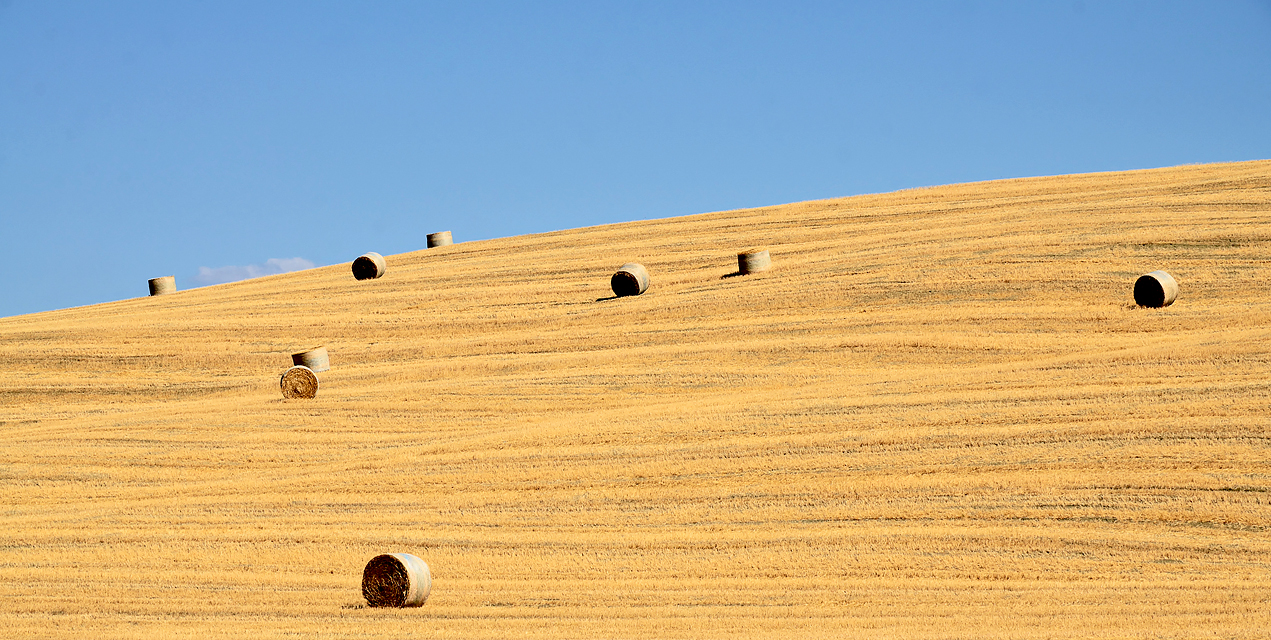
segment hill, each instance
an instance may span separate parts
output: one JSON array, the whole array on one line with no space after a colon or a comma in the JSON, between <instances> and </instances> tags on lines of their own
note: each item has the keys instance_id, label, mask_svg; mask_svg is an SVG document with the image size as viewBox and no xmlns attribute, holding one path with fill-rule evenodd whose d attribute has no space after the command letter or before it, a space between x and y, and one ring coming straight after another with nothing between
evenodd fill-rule
<instances>
[{"instance_id":1,"label":"hill","mask_svg":"<svg viewBox=\"0 0 1271 640\"><path fill-rule=\"evenodd\" d=\"M1266 637L1271 635L1271 224L1271 161L964 184L467 243L391 256L383 279L355 281L347 264L150 297L0 320L0 626L13 637L209 638L596 637ZM361 568L377 553L417 554L432 566L434 592L422 609L383 610L363 606ZM315 400L283 400L277 385L291 352L326 345L333 363ZM1180 281L1180 299L1164 309L1137 308L1130 297L1136 276L1160 268ZM648 266L654 283L644 296L612 299L608 277L628 260ZM737 252L758 245L772 250L772 271L735 278Z\"/></svg>"}]
</instances>

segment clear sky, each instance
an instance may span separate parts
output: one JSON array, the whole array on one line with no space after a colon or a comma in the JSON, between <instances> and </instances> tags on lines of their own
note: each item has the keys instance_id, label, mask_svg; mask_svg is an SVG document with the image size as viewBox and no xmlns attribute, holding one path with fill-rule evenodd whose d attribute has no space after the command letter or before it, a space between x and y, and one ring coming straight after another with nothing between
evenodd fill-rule
<instances>
[{"instance_id":1,"label":"clear sky","mask_svg":"<svg viewBox=\"0 0 1271 640\"><path fill-rule=\"evenodd\" d=\"M179 288L350 260L369 250L388 255L424 248L428 232L451 229L457 242L595 225L968 181L1271 158L1271 1L1171 2L455 2L67 2L0 0L0 317L147 295L146 279L175 274Z\"/></svg>"}]
</instances>

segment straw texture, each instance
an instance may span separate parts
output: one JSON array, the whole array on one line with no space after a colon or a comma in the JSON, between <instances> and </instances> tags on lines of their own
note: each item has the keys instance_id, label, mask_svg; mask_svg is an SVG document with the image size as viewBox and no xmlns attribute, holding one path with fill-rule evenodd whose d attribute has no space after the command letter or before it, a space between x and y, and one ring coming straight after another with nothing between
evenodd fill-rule
<instances>
[{"instance_id":1,"label":"straw texture","mask_svg":"<svg viewBox=\"0 0 1271 640\"><path fill-rule=\"evenodd\" d=\"M281 377L280 382L282 394L286 399L307 398L315 398L317 393L319 384L317 376L310 368L300 365L289 368Z\"/></svg>"}]
</instances>

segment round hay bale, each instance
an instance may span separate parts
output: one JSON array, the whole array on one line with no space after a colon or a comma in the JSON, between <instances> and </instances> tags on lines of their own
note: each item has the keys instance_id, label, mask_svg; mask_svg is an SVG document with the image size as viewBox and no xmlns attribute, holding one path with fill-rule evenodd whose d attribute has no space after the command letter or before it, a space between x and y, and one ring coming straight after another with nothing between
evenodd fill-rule
<instances>
[{"instance_id":1,"label":"round hay bale","mask_svg":"<svg viewBox=\"0 0 1271 640\"><path fill-rule=\"evenodd\" d=\"M1172 276L1160 269L1141 276L1136 280L1133 293L1136 304L1145 307L1159 308L1171 305L1176 299L1179 291L1179 286Z\"/></svg>"},{"instance_id":2,"label":"round hay bale","mask_svg":"<svg viewBox=\"0 0 1271 640\"><path fill-rule=\"evenodd\" d=\"M318 390L319 381L315 373L306 366L298 365L290 368L281 376L280 383L282 394L286 399L307 398L315 398Z\"/></svg>"},{"instance_id":3,"label":"round hay bale","mask_svg":"<svg viewBox=\"0 0 1271 640\"><path fill-rule=\"evenodd\" d=\"M323 372L330 369L329 359L327 351L324 347L319 347L306 351L292 354L293 364L307 367L315 372Z\"/></svg>"},{"instance_id":4,"label":"round hay bale","mask_svg":"<svg viewBox=\"0 0 1271 640\"><path fill-rule=\"evenodd\" d=\"M154 296L174 293L177 291L174 276L167 276L148 280L149 292L149 296Z\"/></svg>"},{"instance_id":5,"label":"round hay bale","mask_svg":"<svg viewBox=\"0 0 1271 640\"><path fill-rule=\"evenodd\" d=\"M373 607L415 607L423 605L431 591L431 577L428 565L422 560L414 555L402 553L394 553L376 556L366 566L363 573L362 592L369 605Z\"/></svg>"},{"instance_id":6,"label":"round hay bale","mask_svg":"<svg viewBox=\"0 0 1271 640\"><path fill-rule=\"evenodd\" d=\"M611 288L617 297L640 295L646 291L650 283L650 277L648 271L641 265L637 263L626 263L611 278Z\"/></svg>"},{"instance_id":7,"label":"round hay bale","mask_svg":"<svg viewBox=\"0 0 1271 640\"><path fill-rule=\"evenodd\" d=\"M769 252L767 249L743 252L738 254L738 273L743 275L753 273L765 271L771 268L771 260Z\"/></svg>"},{"instance_id":8,"label":"round hay bale","mask_svg":"<svg viewBox=\"0 0 1271 640\"><path fill-rule=\"evenodd\" d=\"M352 270L353 274L357 280L375 279L384 275L387 267L386 262L382 255L375 252L369 252L355 259L352 264Z\"/></svg>"},{"instance_id":9,"label":"round hay bale","mask_svg":"<svg viewBox=\"0 0 1271 640\"><path fill-rule=\"evenodd\" d=\"M451 245L453 244L453 240L451 231L443 231L441 232L432 233L427 235L427 244L428 248Z\"/></svg>"}]
</instances>

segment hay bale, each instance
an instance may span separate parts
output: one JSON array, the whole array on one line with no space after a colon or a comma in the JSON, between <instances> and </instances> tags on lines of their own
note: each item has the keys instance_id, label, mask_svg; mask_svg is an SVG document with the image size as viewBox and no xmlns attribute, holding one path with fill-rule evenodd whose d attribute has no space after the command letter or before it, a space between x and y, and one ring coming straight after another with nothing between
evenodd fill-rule
<instances>
[{"instance_id":1,"label":"hay bale","mask_svg":"<svg viewBox=\"0 0 1271 640\"><path fill-rule=\"evenodd\" d=\"M330 369L329 359L327 351L324 347L319 347L306 351L292 354L293 364L307 367L315 372L323 372Z\"/></svg>"},{"instance_id":2,"label":"hay bale","mask_svg":"<svg viewBox=\"0 0 1271 640\"><path fill-rule=\"evenodd\" d=\"M177 291L174 276L167 276L148 280L149 292L149 296L154 296L174 293Z\"/></svg>"},{"instance_id":3,"label":"hay bale","mask_svg":"<svg viewBox=\"0 0 1271 640\"><path fill-rule=\"evenodd\" d=\"M453 244L453 240L451 231L443 231L441 232L432 233L427 235L427 244L428 248L451 245Z\"/></svg>"},{"instance_id":4,"label":"hay bale","mask_svg":"<svg viewBox=\"0 0 1271 640\"><path fill-rule=\"evenodd\" d=\"M428 565L422 560L414 555L402 553L394 553L376 556L366 566L363 573L362 592L369 605L373 607L415 607L423 605L431 592L431 577Z\"/></svg>"},{"instance_id":5,"label":"hay bale","mask_svg":"<svg viewBox=\"0 0 1271 640\"><path fill-rule=\"evenodd\" d=\"M766 249L743 252L738 254L738 273L743 275L753 273L765 271L771 268L771 261L769 251Z\"/></svg>"},{"instance_id":6,"label":"hay bale","mask_svg":"<svg viewBox=\"0 0 1271 640\"><path fill-rule=\"evenodd\" d=\"M383 276L386 271L386 262L382 255L375 252L369 252L357 258L352 264L352 270L353 274L357 280L374 279Z\"/></svg>"},{"instance_id":7,"label":"hay bale","mask_svg":"<svg viewBox=\"0 0 1271 640\"><path fill-rule=\"evenodd\" d=\"M611 278L611 287L616 296L632 296L641 294L646 291L650 283L650 277L648 271L641 265L637 263L626 263Z\"/></svg>"},{"instance_id":8,"label":"hay bale","mask_svg":"<svg viewBox=\"0 0 1271 640\"><path fill-rule=\"evenodd\" d=\"M281 376L280 385L283 396L288 399L305 398L315 398L317 393L319 384L317 376L309 367L298 365L290 368Z\"/></svg>"},{"instance_id":9,"label":"hay bale","mask_svg":"<svg viewBox=\"0 0 1271 640\"><path fill-rule=\"evenodd\" d=\"M1158 308L1168 306L1175 301L1179 292L1179 286L1172 276L1160 269L1141 276L1136 281L1134 287L1134 297L1136 304L1145 307Z\"/></svg>"}]
</instances>

